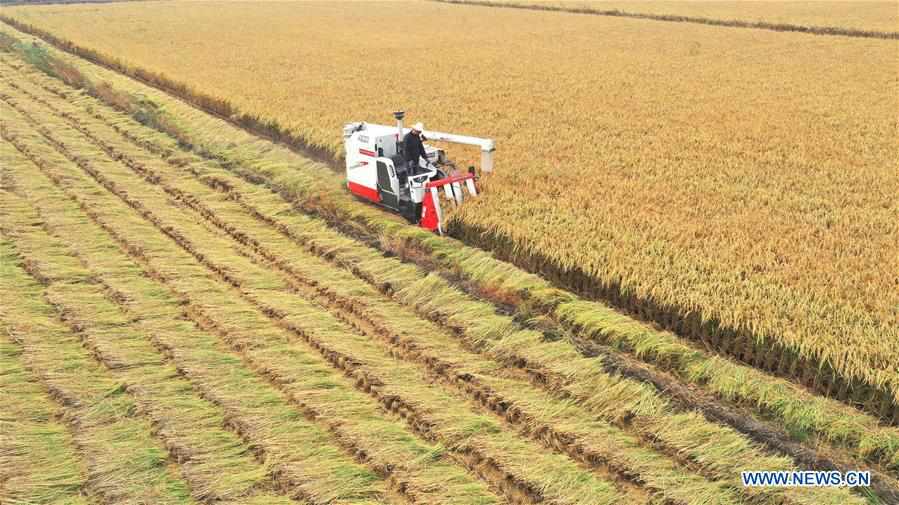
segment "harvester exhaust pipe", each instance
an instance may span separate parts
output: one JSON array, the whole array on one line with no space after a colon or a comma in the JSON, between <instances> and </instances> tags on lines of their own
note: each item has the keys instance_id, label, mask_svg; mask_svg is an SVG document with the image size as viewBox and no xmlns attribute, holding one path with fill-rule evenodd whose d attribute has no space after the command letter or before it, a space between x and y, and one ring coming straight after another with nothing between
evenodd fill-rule
<instances>
[{"instance_id":1,"label":"harvester exhaust pipe","mask_svg":"<svg viewBox=\"0 0 899 505\"><path fill-rule=\"evenodd\" d=\"M404 124L403 120L405 116L405 111L396 111L392 113L397 121L398 138L397 136L398 142L402 142L404 135Z\"/></svg>"}]
</instances>

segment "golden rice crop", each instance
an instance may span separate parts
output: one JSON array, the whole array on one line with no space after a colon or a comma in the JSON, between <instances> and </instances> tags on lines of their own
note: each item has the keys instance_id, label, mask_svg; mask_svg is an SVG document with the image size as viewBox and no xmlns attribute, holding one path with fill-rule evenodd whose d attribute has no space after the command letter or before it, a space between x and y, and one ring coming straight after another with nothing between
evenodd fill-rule
<instances>
[{"instance_id":1,"label":"golden rice crop","mask_svg":"<svg viewBox=\"0 0 899 505\"><path fill-rule=\"evenodd\" d=\"M401 107L430 128L495 137L499 144L497 172L483 181L487 194L455 216L458 223L541 258L536 267L581 271L590 279L620 286L620 291L764 337L833 365L840 373L874 384L896 384L899 292L896 288L897 198L897 108L896 41L729 29L691 24L439 4L275 2L263 5L230 2L142 3L8 8L4 12L74 42L185 83L200 92L230 100L239 110L277 121L310 143L341 155L340 125L353 119L389 123L389 112Z\"/></svg>"},{"instance_id":2,"label":"golden rice crop","mask_svg":"<svg viewBox=\"0 0 899 505\"><path fill-rule=\"evenodd\" d=\"M835 27L853 30L896 32L899 27L899 13L894 2L885 1L855 0L802 2L761 0L699 1L653 0L485 0L448 0L453 1L519 6L536 6L542 8L591 11L596 12L616 11L633 14L661 16L680 16L713 20L759 23L785 24L803 27Z\"/></svg>"}]
</instances>

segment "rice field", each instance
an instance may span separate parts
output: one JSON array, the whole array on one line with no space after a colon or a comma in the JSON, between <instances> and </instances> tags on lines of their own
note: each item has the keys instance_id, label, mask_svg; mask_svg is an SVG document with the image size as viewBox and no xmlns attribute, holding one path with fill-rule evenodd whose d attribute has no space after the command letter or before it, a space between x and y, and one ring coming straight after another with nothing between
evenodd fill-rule
<instances>
[{"instance_id":1,"label":"rice field","mask_svg":"<svg viewBox=\"0 0 899 505\"><path fill-rule=\"evenodd\" d=\"M735 26L752 26L775 29L805 31L819 31L823 33L851 33L855 31L855 35L896 34L899 29L899 13L894 2L861 0L775 1L770 0L692 1L648 0L440 0L452 2L584 12L612 15L628 15L675 21L687 20L702 23L718 23Z\"/></svg>"},{"instance_id":2,"label":"rice field","mask_svg":"<svg viewBox=\"0 0 899 505\"><path fill-rule=\"evenodd\" d=\"M815 377L787 380L746 362L774 357L750 346L739 360L694 345L692 341L555 286L477 248L432 235L348 197L329 168L126 76L48 46L5 24L0 24L0 399L7 408L0 415L0 503L437 504L887 504L899 501L899 433L887 402L876 396L862 410L839 394L821 395ZM740 485L741 470L870 469L875 481L871 488L751 488Z\"/></svg>"},{"instance_id":3,"label":"rice field","mask_svg":"<svg viewBox=\"0 0 899 505\"><path fill-rule=\"evenodd\" d=\"M484 180L486 196L453 216L455 235L586 297L599 300L722 352L888 418L898 416L899 306L895 290L897 161L896 41L784 33L562 13L429 3L379 3L376 12L321 2L269 2L264 9L248 2L198 2L12 7L4 15L40 30L82 55L169 90L210 111L337 161L341 156L340 126L349 120L389 121L388 112L403 106L414 117L440 129L493 137L498 140L500 169ZM378 55L421 46L428 72L400 72L401 58L386 60ZM359 85L359 66L378 76L378 93ZM386 23L417 26L402 39L377 28ZM363 45L348 43L358 31L370 33ZM230 51L215 42L227 37Z\"/></svg>"}]
</instances>

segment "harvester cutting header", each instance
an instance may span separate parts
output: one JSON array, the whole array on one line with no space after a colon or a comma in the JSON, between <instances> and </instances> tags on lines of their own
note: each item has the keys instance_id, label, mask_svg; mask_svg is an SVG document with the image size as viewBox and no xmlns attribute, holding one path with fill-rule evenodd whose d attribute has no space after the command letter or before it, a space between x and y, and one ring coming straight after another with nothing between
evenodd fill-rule
<instances>
[{"instance_id":1,"label":"harvester cutting header","mask_svg":"<svg viewBox=\"0 0 899 505\"><path fill-rule=\"evenodd\" d=\"M412 223L443 234L444 224L440 200L441 194L455 205L461 205L464 200L463 185L472 197L477 195L475 168L470 166L467 173L459 173L442 149L423 143L424 139L477 146L481 151L481 172L488 173L493 170L494 140L427 130L419 123L411 128L403 128L404 111L398 111L393 113L397 121L396 126L390 126L357 122L345 124L343 132L346 152L346 173L348 190L359 197L373 202L399 213Z\"/></svg>"}]
</instances>

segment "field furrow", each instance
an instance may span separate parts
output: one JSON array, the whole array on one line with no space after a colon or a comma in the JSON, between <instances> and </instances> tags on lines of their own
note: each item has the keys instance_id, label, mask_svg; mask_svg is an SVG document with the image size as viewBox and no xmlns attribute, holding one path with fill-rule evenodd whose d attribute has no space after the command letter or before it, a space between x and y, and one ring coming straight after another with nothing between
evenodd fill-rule
<instances>
[{"instance_id":1,"label":"field furrow","mask_svg":"<svg viewBox=\"0 0 899 505\"><path fill-rule=\"evenodd\" d=\"M270 450L271 462L286 479L315 477L317 482L297 482L299 488L314 489L323 500L340 498L340 492L351 498L355 493L364 492L372 477L351 465L341 466L344 461L325 443L329 436L317 430L305 428L301 413L329 427L344 445L360 459L371 463L378 471L391 479L397 492L405 494L415 503L491 503L497 501L480 486L442 459L440 448L417 443L391 420L385 419L367 397L340 390L350 386L331 370L284 346L261 347L248 343L259 336L259 329L251 323L243 328L247 339L235 347L258 360L265 355L267 362L259 371L275 382L278 376L273 370L290 369L289 387L279 385L302 409L285 408L279 395L265 394L267 387L246 370L240 373L240 359L218 350L209 335L195 330L190 334L183 331L180 340L172 330L155 335L183 367L182 371L205 384L210 396L225 405L231 421L260 448ZM156 279L176 279L207 295L203 301L221 312L215 314L226 324L240 316L242 308L227 304L230 293L222 294L203 274L192 276L183 256L167 257L151 256L151 252L172 248L166 238L136 217L126 227L143 238L142 246L127 248L127 252L140 259L154 257L163 270L150 272ZM78 171L47 146L22 143L21 148L27 152L33 149L48 161L41 169L52 170L57 184L70 179L72 172L59 171L61 166ZM83 211L96 220L111 217L122 224L121 209L114 205L103 208L103 202L76 200ZM178 319L183 314L205 322L201 307L188 305L173 316ZM160 286L145 286L144 294L158 300L166 296L167 289ZM74 223L69 222L60 229L66 232L69 244L80 244ZM133 286L142 286L136 279L117 282L116 292L133 293ZM178 327L177 321L163 311L162 317ZM94 256L95 266L101 269L105 259ZM108 209L102 218L94 214L99 208ZM151 306L145 310L161 311L166 305ZM155 236L165 245L145 242ZM92 236L104 230L93 225ZM4 130L4 135L16 137L16 133ZM188 301L177 299L169 307ZM31 179L20 174L19 181ZM106 275L105 280L111 283L115 280ZM37 163L43 160L31 153ZM112 255L114 251L105 250L105 255Z\"/></svg>"},{"instance_id":2,"label":"field furrow","mask_svg":"<svg viewBox=\"0 0 899 505\"><path fill-rule=\"evenodd\" d=\"M98 502L80 495L86 480L87 471L74 443L71 430L64 424L60 407L52 401L47 391L24 366L22 347L4 336L0 344L0 403L3 407L0 419L0 503L46 505L85 505ZM9 325L9 293L5 289L0 296L0 330L14 338ZM12 269L15 261L10 245L5 238L0 240L0 270ZM5 270L0 277L7 278Z\"/></svg>"},{"instance_id":3,"label":"field furrow","mask_svg":"<svg viewBox=\"0 0 899 505\"><path fill-rule=\"evenodd\" d=\"M110 144L92 130L101 126L74 125L111 158L116 158L149 183L159 186L168 196L206 220L209 241L215 241L214 231L225 231L234 241L239 253L266 269L255 270L231 257L217 264L212 255L228 245L210 246L208 255L182 237L203 236L198 228L179 235L183 247L233 285L244 287L260 282L266 287L265 297L245 293L247 299L290 331L331 353L346 357L361 353L371 357L362 365L352 367L367 378L396 377L399 385L417 372L408 366L403 377L396 366L381 365L390 354L420 363L430 372L467 393L551 446L561 446L574 458L592 453L583 447L602 447L595 432L618 435L621 448L634 443L607 425L597 424L577 406L561 403L543 393L523 392L520 373L510 379L495 371L499 363L520 362L519 369L537 369L540 379L530 383L548 382L550 392L557 389L587 405L610 421L632 426L652 443L666 447L674 455L686 454L706 475L733 481L740 468L790 468L787 460L770 458L733 432L709 423L696 414L671 412L663 399L638 384L605 375L597 361L581 357L569 343L545 342L540 332L519 330L512 321L488 317L492 328L465 321L476 331L463 346L433 326L415 341L411 325L422 322L377 291L352 276L331 274L331 263L319 262L277 229L260 228L250 212L192 179L189 172L171 174L172 166L127 144ZM407 281L408 288L396 293L397 300L417 309L420 314L441 313L440 306L457 301L483 311L473 300L463 298L438 277L427 277L408 266L403 274L417 276L416 282ZM685 480L679 489L690 492L664 497L672 501L704 503L714 496L722 503L732 499L729 492L695 480L691 487ZM840 493L797 493L776 491L765 494L788 503L841 503L849 497ZM664 467L641 468L632 459L630 473L659 490ZM445 360L433 350L421 352L428 342L453 349L453 359ZM135 180L124 177L113 182L131 195L140 189ZM540 404L550 410L566 410L565 415L551 420L536 413ZM486 343L496 361L487 362L472 353ZM383 275L394 260L381 259L380 265L368 265L368 278L375 266ZM298 313L322 319L311 327L298 322ZM151 192L141 199L155 198L154 203L141 207L155 209L164 202ZM320 303L317 307L295 298L295 292ZM379 313L363 300L376 300L383 310ZM346 332L355 332L356 339L345 339ZM709 448L711 440L727 449L718 448ZM368 339L372 337L384 344L380 348ZM267 269L281 271L281 277L273 276ZM608 461L607 452L593 459ZM621 402L621 398L638 398L630 403ZM593 393L597 389L609 392L605 396ZM555 426L564 426L569 431L559 432ZM444 424L452 425L456 421L448 417ZM329 327L338 338L321 329ZM333 235L332 243L341 239Z\"/></svg>"},{"instance_id":4,"label":"field furrow","mask_svg":"<svg viewBox=\"0 0 899 505\"><path fill-rule=\"evenodd\" d=\"M423 433L481 461L491 461L529 495L553 497L570 502L593 503L614 498L604 498L603 493L616 496L607 483L579 469L564 457L548 454L535 458L532 454L541 452L488 417L472 412L463 396L457 398L435 386L411 387L427 381L417 366L397 361L368 338L342 326L322 309L301 300L288 290L277 275L239 255L225 253L233 243L200 226L181 214L162 217L155 212L169 205L169 197L156 185L151 185L125 168L125 164L111 163L91 167L86 157L73 155L63 143L55 139L57 147L114 194L140 212L200 262L227 282L241 288L243 297L275 324L297 339L316 349L335 366L341 367L364 384L382 384L384 390L373 394L393 408L407 410L412 414L411 424ZM53 130L39 128L48 139L62 135L63 125L55 124L52 115L36 111L42 125L53 124ZM484 426L483 432L471 436L474 442L458 435L459 426ZM91 161L99 157L92 154Z\"/></svg>"}]
</instances>

